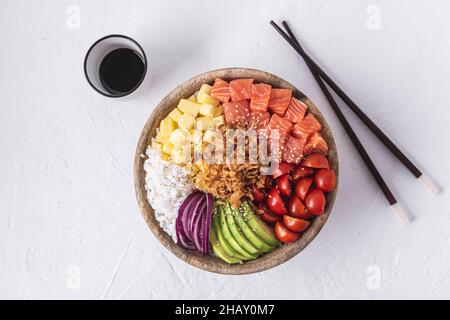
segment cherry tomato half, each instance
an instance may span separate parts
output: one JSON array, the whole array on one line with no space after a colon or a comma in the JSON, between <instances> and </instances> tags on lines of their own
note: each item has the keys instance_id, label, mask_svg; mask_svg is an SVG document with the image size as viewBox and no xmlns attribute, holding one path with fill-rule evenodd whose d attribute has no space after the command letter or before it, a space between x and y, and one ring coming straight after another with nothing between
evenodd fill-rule
<instances>
[{"instance_id":1,"label":"cherry tomato half","mask_svg":"<svg viewBox=\"0 0 450 320\"><path fill-rule=\"evenodd\" d=\"M306 195L305 200L305 205L309 212L315 215L320 215L324 212L326 201L325 196L322 190L320 189L313 189Z\"/></svg>"},{"instance_id":2,"label":"cherry tomato half","mask_svg":"<svg viewBox=\"0 0 450 320\"><path fill-rule=\"evenodd\" d=\"M277 179L277 186L279 191L283 196L288 197L291 195L291 187L289 179L287 172L286 174L284 174Z\"/></svg>"},{"instance_id":3,"label":"cherry tomato half","mask_svg":"<svg viewBox=\"0 0 450 320\"><path fill-rule=\"evenodd\" d=\"M304 166L312 168L322 168L329 169L329 164L327 158L321 154L314 153L316 154L311 154L307 156L302 160L301 165Z\"/></svg>"},{"instance_id":4,"label":"cherry tomato half","mask_svg":"<svg viewBox=\"0 0 450 320\"><path fill-rule=\"evenodd\" d=\"M253 187L252 193L254 201L261 202L265 200L266 198L266 196L264 192L260 190L255 187Z\"/></svg>"},{"instance_id":5,"label":"cherry tomato half","mask_svg":"<svg viewBox=\"0 0 450 320\"><path fill-rule=\"evenodd\" d=\"M286 215L283 218L284 225L291 231L296 232L301 232L305 230L309 227L310 223L310 222L306 220L293 217Z\"/></svg>"},{"instance_id":6,"label":"cherry tomato half","mask_svg":"<svg viewBox=\"0 0 450 320\"><path fill-rule=\"evenodd\" d=\"M283 202L283 200L277 188L273 187L269 193L267 199L267 205L269 209L270 210L275 213L282 215L287 214L287 210Z\"/></svg>"},{"instance_id":7,"label":"cherry tomato half","mask_svg":"<svg viewBox=\"0 0 450 320\"><path fill-rule=\"evenodd\" d=\"M308 220L315 216L309 212L309 211L305 209L305 211L301 214L296 217L301 219Z\"/></svg>"},{"instance_id":8,"label":"cherry tomato half","mask_svg":"<svg viewBox=\"0 0 450 320\"><path fill-rule=\"evenodd\" d=\"M272 176L267 176L269 175L265 176L265 186L266 190L267 190L271 189L272 185L272 181L273 181L271 177Z\"/></svg>"},{"instance_id":9,"label":"cherry tomato half","mask_svg":"<svg viewBox=\"0 0 450 320\"><path fill-rule=\"evenodd\" d=\"M313 178L309 177L303 177L305 178L301 178L295 185L295 186L294 190L296 195L300 200L304 201L305 197L309 190L313 181Z\"/></svg>"},{"instance_id":10,"label":"cherry tomato half","mask_svg":"<svg viewBox=\"0 0 450 320\"><path fill-rule=\"evenodd\" d=\"M280 215L273 214L269 212L269 211L265 209L261 209L261 212L260 210L262 220L268 223L274 223L280 220L281 220L282 216Z\"/></svg>"},{"instance_id":11,"label":"cherry tomato half","mask_svg":"<svg viewBox=\"0 0 450 320\"><path fill-rule=\"evenodd\" d=\"M320 189L325 192L330 192L334 190L336 182L336 175L334 170L332 169L320 169L315 173L314 178L314 182L316 186Z\"/></svg>"},{"instance_id":12,"label":"cherry tomato half","mask_svg":"<svg viewBox=\"0 0 450 320\"><path fill-rule=\"evenodd\" d=\"M303 204L297 196L293 195L289 200L287 204L287 207L289 215L296 217L301 217L301 216L306 210L305 206Z\"/></svg>"},{"instance_id":13,"label":"cherry tomato half","mask_svg":"<svg viewBox=\"0 0 450 320\"><path fill-rule=\"evenodd\" d=\"M315 170L309 167L299 166L293 171L292 176L292 178L294 181L300 178L308 176L313 174Z\"/></svg>"},{"instance_id":14,"label":"cherry tomato half","mask_svg":"<svg viewBox=\"0 0 450 320\"><path fill-rule=\"evenodd\" d=\"M300 238L299 234L293 232L286 228L282 222L277 222L275 225L274 230L275 234L280 241L284 243L291 243L295 241Z\"/></svg>"},{"instance_id":15,"label":"cherry tomato half","mask_svg":"<svg viewBox=\"0 0 450 320\"><path fill-rule=\"evenodd\" d=\"M286 173L289 173L295 167L293 166L295 165L284 162L282 162L278 164L278 168L272 172L272 179L275 179Z\"/></svg>"}]
</instances>

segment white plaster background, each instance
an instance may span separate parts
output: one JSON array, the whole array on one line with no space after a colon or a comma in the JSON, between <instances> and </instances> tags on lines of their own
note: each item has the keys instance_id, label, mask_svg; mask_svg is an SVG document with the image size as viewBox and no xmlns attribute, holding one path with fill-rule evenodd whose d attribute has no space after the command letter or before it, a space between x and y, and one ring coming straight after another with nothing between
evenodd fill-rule
<instances>
[{"instance_id":1,"label":"white plaster background","mask_svg":"<svg viewBox=\"0 0 450 320\"><path fill-rule=\"evenodd\" d=\"M267 298L450 298L450 195L446 189L439 197L432 195L404 169L352 114L346 113L387 181L403 204L416 219L408 227L401 227L305 66L268 23L270 19L288 20L317 61L413 159L444 187L450 184L450 145L448 141L450 110L450 3L444 0L422 1L328 1L322 0L246 1L143 1L23 1L1 0L0 8L0 298L38 299L51 298L77 299L182 298L204 299ZM340 188L333 213L323 231L305 251L284 265L262 273L246 276L223 276L200 271L180 261L163 248L150 232L139 212L133 189L133 156L140 131L157 102L179 83L197 74L213 69L230 66L243 66L266 70L281 76L300 88L320 107L334 131L341 164ZM134 37L144 46L150 61L151 85L133 100L121 101L105 98L93 91L84 79L82 64L85 52L93 41L109 33L121 33ZM71 29L66 26L67 8L71 5L79 6L81 15L81 29ZM381 28L373 30L366 27L369 4L380 8ZM378 267L381 272L378 290L376 279ZM74 280L79 274L80 286Z\"/></svg>"}]
</instances>

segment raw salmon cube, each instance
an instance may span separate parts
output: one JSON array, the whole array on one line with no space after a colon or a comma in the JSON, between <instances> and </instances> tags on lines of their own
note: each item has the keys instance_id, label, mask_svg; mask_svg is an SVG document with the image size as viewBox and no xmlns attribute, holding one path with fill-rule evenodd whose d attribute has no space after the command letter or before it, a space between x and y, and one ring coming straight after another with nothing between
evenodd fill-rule
<instances>
[{"instance_id":1,"label":"raw salmon cube","mask_svg":"<svg viewBox=\"0 0 450 320\"><path fill-rule=\"evenodd\" d=\"M291 133L294 137L301 139L301 138L308 139L308 138L312 133L317 132L321 130L321 125L318 121L314 116L313 114L309 113L304 117L304 119L303 120L296 124L294 126Z\"/></svg>"},{"instance_id":2,"label":"raw salmon cube","mask_svg":"<svg viewBox=\"0 0 450 320\"><path fill-rule=\"evenodd\" d=\"M212 88L211 87L210 95L215 98L224 103L229 101L231 96L229 85L227 82L219 78L217 78Z\"/></svg>"},{"instance_id":3,"label":"raw salmon cube","mask_svg":"<svg viewBox=\"0 0 450 320\"><path fill-rule=\"evenodd\" d=\"M248 128L258 130L263 129L267 129L267 127L271 118L269 113L267 112L261 112L251 111L250 116Z\"/></svg>"},{"instance_id":4,"label":"raw salmon cube","mask_svg":"<svg viewBox=\"0 0 450 320\"><path fill-rule=\"evenodd\" d=\"M282 118L276 114L273 114L268 125L269 135L270 137L270 131L274 129L278 129L279 130L280 140L280 144L283 144L287 135L290 131L292 128L293 124L291 123L287 120Z\"/></svg>"},{"instance_id":5,"label":"raw salmon cube","mask_svg":"<svg viewBox=\"0 0 450 320\"><path fill-rule=\"evenodd\" d=\"M271 117L269 113L270 112L259 112L251 111L250 116L249 124L248 125L248 129L253 129L257 131L258 135L258 139L264 139L263 141L259 140L257 140L261 142L259 143L268 143L267 138L268 138L267 131L267 127Z\"/></svg>"},{"instance_id":6,"label":"raw salmon cube","mask_svg":"<svg viewBox=\"0 0 450 320\"><path fill-rule=\"evenodd\" d=\"M245 128L249 122L250 114L249 104L247 100L244 100L236 102L231 101L223 104L223 108L225 116L225 120L228 125L232 127L236 127Z\"/></svg>"},{"instance_id":7,"label":"raw salmon cube","mask_svg":"<svg viewBox=\"0 0 450 320\"><path fill-rule=\"evenodd\" d=\"M271 91L271 95L269 100L268 107L272 112L280 116L284 116L285 112L288 107L291 100L292 94L292 90L286 89L272 89Z\"/></svg>"},{"instance_id":8,"label":"raw salmon cube","mask_svg":"<svg viewBox=\"0 0 450 320\"><path fill-rule=\"evenodd\" d=\"M248 100L251 98L252 90L252 86L254 79L238 79L236 80L232 80L229 84L231 96L231 100L235 102L237 102L243 100Z\"/></svg>"},{"instance_id":9,"label":"raw salmon cube","mask_svg":"<svg viewBox=\"0 0 450 320\"><path fill-rule=\"evenodd\" d=\"M320 132L314 132L308 139L304 147L304 153L306 154L319 153L325 155L329 152L329 148L326 142Z\"/></svg>"},{"instance_id":10,"label":"raw salmon cube","mask_svg":"<svg viewBox=\"0 0 450 320\"><path fill-rule=\"evenodd\" d=\"M304 117L308 107L309 106L301 101L300 101L293 97L292 98L288 107L285 113L284 118L288 120L293 123L297 123L301 121Z\"/></svg>"},{"instance_id":11,"label":"raw salmon cube","mask_svg":"<svg viewBox=\"0 0 450 320\"><path fill-rule=\"evenodd\" d=\"M287 135L286 142L285 142L282 154L282 160L285 162L295 164L299 164L302 158L305 142L306 140L302 138L298 139L290 135Z\"/></svg>"},{"instance_id":12,"label":"raw salmon cube","mask_svg":"<svg viewBox=\"0 0 450 320\"><path fill-rule=\"evenodd\" d=\"M250 106L251 111L263 112L267 111L267 108L270 97L271 89L271 85L260 83L252 86L252 92Z\"/></svg>"},{"instance_id":13,"label":"raw salmon cube","mask_svg":"<svg viewBox=\"0 0 450 320\"><path fill-rule=\"evenodd\" d=\"M272 148L268 143L268 153L272 160L274 160L281 164L282 160L283 152L284 148L284 145L280 146L276 155L273 152Z\"/></svg>"},{"instance_id":14,"label":"raw salmon cube","mask_svg":"<svg viewBox=\"0 0 450 320\"><path fill-rule=\"evenodd\" d=\"M286 132L287 133L292 129L293 125L292 123L291 123L287 120L283 118L282 118L276 114L273 114L268 125L268 128L271 129L278 129Z\"/></svg>"}]
</instances>

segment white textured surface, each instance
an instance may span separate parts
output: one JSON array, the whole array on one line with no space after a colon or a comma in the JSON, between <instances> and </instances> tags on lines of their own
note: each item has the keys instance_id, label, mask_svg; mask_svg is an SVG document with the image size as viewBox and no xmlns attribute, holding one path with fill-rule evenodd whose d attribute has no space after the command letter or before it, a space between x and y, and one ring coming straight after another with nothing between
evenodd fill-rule
<instances>
[{"instance_id":1,"label":"white textured surface","mask_svg":"<svg viewBox=\"0 0 450 320\"><path fill-rule=\"evenodd\" d=\"M299 298L450 298L450 195L446 188L450 183L448 129L450 114L450 51L450 3L446 1L329 1L321 0L285 1L105 1L30 1L2 0L0 6L0 91L0 298L7 298ZM334 130L341 163L340 187L333 214L320 235L305 251L284 265L263 273L247 276L221 276L197 270L173 257L155 240L142 219L134 195L132 171L133 156L140 131L156 103L176 85L198 73L225 66L246 66L270 71L292 82L313 99L325 115ZM387 204L305 66L267 22L272 19L289 21L313 56L365 111L444 189L438 197L427 192L350 113L350 119L388 183L415 221L407 226L400 225ZM151 86L136 99L123 102L104 98L91 90L84 78L82 67L84 53L93 41L109 32L131 35L144 46L150 60ZM68 6L74 4L81 9L81 29L69 30L66 25ZM379 7L381 20L380 29L369 29L367 7L374 4Z\"/></svg>"}]
</instances>

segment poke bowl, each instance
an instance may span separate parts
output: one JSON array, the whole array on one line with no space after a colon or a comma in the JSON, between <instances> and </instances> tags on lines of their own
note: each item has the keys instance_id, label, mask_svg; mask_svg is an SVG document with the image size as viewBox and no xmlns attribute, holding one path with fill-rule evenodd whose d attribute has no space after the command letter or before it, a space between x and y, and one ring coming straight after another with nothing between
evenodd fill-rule
<instances>
[{"instance_id":1,"label":"poke bowl","mask_svg":"<svg viewBox=\"0 0 450 320\"><path fill-rule=\"evenodd\" d=\"M330 128L319 110L308 97L284 79L264 71L244 68L225 68L198 75L175 88L158 104L148 119L141 133L136 152L134 166L135 189L139 207L150 229L163 246L180 259L197 268L221 274L247 274L264 271L286 262L307 247L323 227L331 212L337 192L339 168L336 145ZM257 150L268 150L270 162L237 164L227 162L227 158L221 162L208 162L205 150L215 142L224 142L220 151L224 151L230 140L213 136L230 131L239 132L257 132L258 137L266 137L268 141L266 149L258 145ZM244 157L252 152L247 149L250 139L247 135L244 139ZM197 148L203 151L203 157L195 158ZM236 151L232 158L237 160L240 153Z\"/></svg>"}]
</instances>

